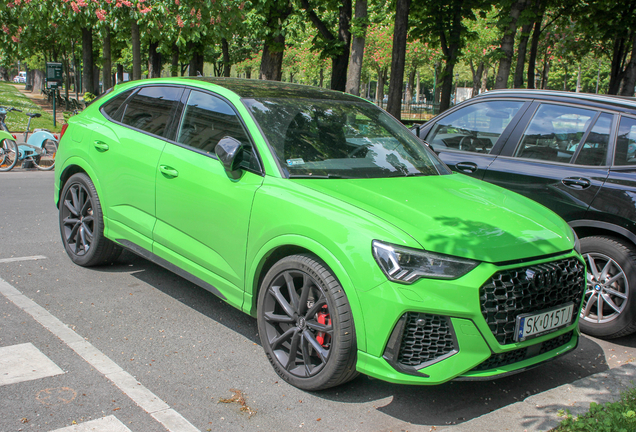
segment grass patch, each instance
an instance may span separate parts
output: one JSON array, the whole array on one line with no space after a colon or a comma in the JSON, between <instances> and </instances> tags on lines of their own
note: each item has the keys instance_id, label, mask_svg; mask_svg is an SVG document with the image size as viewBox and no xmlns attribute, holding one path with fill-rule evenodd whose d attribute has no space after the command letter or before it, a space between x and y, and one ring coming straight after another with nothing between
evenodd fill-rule
<instances>
[{"instance_id":1,"label":"grass patch","mask_svg":"<svg viewBox=\"0 0 636 432\"><path fill-rule=\"evenodd\" d=\"M29 118L25 113L41 113L42 117L32 120L31 125L31 131L35 128L43 128L55 132L59 132L62 125L58 121L56 127L53 127L53 118L52 114L43 111L41 107L34 103L24 95L18 91L17 86L24 86L24 84L15 85L5 82L0 82L0 106L17 108L23 111L23 113L13 112L8 113L5 122L11 132L25 132Z\"/></svg>"},{"instance_id":2,"label":"grass patch","mask_svg":"<svg viewBox=\"0 0 636 432\"><path fill-rule=\"evenodd\" d=\"M621 399L616 402L609 402L601 405L594 403L590 403L590 409L587 413L574 417L567 411L558 412L560 416L564 417L560 425L552 431L559 432L631 432L636 430L636 388L632 388L622 394Z\"/></svg>"}]
</instances>

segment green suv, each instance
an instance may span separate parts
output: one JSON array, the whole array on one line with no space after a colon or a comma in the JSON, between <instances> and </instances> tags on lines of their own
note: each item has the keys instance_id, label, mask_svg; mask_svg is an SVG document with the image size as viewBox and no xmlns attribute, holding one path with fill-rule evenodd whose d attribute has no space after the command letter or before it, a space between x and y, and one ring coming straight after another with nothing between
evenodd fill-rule
<instances>
[{"instance_id":1,"label":"green suv","mask_svg":"<svg viewBox=\"0 0 636 432\"><path fill-rule=\"evenodd\" d=\"M451 171L423 143L386 112L355 96L305 86L256 80L172 78L125 83L91 104L83 113L72 118L61 139L56 164L55 195L63 244L70 258L79 265L90 266L113 262L125 248L182 276L256 318L263 347L276 372L290 384L306 390L318 390L348 382L360 372L392 383L437 384L453 379L486 379L526 369L574 349L579 340L578 317L585 286L585 270L575 234L561 218L535 202L509 191Z\"/></svg>"}]
</instances>

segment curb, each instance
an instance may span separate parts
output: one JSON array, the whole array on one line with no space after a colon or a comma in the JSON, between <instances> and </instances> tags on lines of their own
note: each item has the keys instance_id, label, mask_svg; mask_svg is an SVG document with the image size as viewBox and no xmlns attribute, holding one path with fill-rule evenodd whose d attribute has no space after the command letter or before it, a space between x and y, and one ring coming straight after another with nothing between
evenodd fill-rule
<instances>
[{"instance_id":1,"label":"curb","mask_svg":"<svg viewBox=\"0 0 636 432\"><path fill-rule=\"evenodd\" d=\"M526 432L543 431L548 431L558 426L563 419L556 414L561 410L569 410L572 415L582 414L588 411L591 402L602 403L617 401L623 392L633 387L636 380L636 364L626 364L606 371L598 373L535 395L531 396L520 402L515 403L456 426L437 429L455 432L472 432L476 431L485 432L520 431Z\"/></svg>"}]
</instances>

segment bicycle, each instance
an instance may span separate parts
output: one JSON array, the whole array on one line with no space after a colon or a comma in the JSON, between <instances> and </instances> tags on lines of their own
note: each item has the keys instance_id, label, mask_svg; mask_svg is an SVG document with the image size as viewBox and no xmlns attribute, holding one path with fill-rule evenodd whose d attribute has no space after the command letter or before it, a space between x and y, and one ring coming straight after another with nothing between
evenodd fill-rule
<instances>
[{"instance_id":1,"label":"bicycle","mask_svg":"<svg viewBox=\"0 0 636 432\"><path fill-rule=\"evenodd\" d=\"M0 107L0 139L2 142L0 145L0 172L5 172L11 170L18 161L27 161L32 163L37 169L47 171L53 169L55 164L55 156L57 151L58 143L54 135L48 131L35 129L29 138L30 126L32 119L41 117L41 113L25 113L29 118L26 131L23 136L23 142L17 143L15 135L11 135L5 123L6 115L11 111L22 112L21 110L10 107Z\"/></svg>"}]
</instances>

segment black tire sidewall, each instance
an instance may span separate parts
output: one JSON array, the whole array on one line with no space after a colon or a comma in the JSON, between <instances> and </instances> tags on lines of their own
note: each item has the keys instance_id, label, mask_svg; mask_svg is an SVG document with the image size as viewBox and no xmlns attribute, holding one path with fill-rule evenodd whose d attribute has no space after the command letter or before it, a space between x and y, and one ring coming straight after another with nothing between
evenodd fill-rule
<instances>
[{"instance_id":1,"label":"black tire sidewall","mask_svg":"<svg viewBox=\"0 0 636 432\"><path fill-rule=\"evenodd\" d=\"M106 241L103 232L104 227L103 222L103 216L98 196L95 188L89 177L83 173L77 173L70 177L64 186L61 196L59 207L59 222L60 232L65 249L68 255L73 262L81 266L90 266L98 264L96 256L100 248L101 243ZM74 253L64 237L63 220L63 212L64 200L70 188L78 183L86 188L89 194L93 210L93 239L89 251L83 255L77 255Z\"/></svg>"},{"instance_id":2,"label":"black tire sidewall","mask_svg":"<svg viewBox=\"0 0 636 432\"><path fill-rule=\"evenodd\" d=\"M341 349L344 343L343 338L348 335L354 339L349 349L356 350L354 325L352 325L346 336L342 328L342 318L348 315L352 319L350 307L345 294L338 301L333 296L343 290L340 284L327 266L315 257L308 255L294 255L282 259L270 269L263 280L258 296L257 317L259 334L263 348L270 362L279 376L291 385L307 391L322 390L340 384L337 373L347 355L341 355ZM271 348L267 339L267 333L265 321L263 317L263 307L268 290L271 284L279 275L288 270L299 270L308 274L316 281L325 294L332 324L334 330L329 358L323 369L316 376L305 378L298 377L288 373L280 363ZM321 272L326 270L333 279L330 284Z\"/></svg>"},{"instance_id":3,"label":"black tire sidewall","mask_svg":"<svg viewBox=\"0 0 636 432\"><path fill-rule=\"evenodd\" d=\"M636 316L636 259L629 253L634 254L634 250L623 242L613 238L605 237L598 237L594 236L581 239L581 253L584 255L590 253L597 253L605 255L616 261L623 271L627 279L629 286L628 298L626 307L616 319L606 323L595 324L587 322L581 317L579 323L581 331L592 336L597 337L611 338L623 336L633 332L636 328L635 324ZM582 307L585 308L585 302Z\"/></svg>"}]
</instances>

